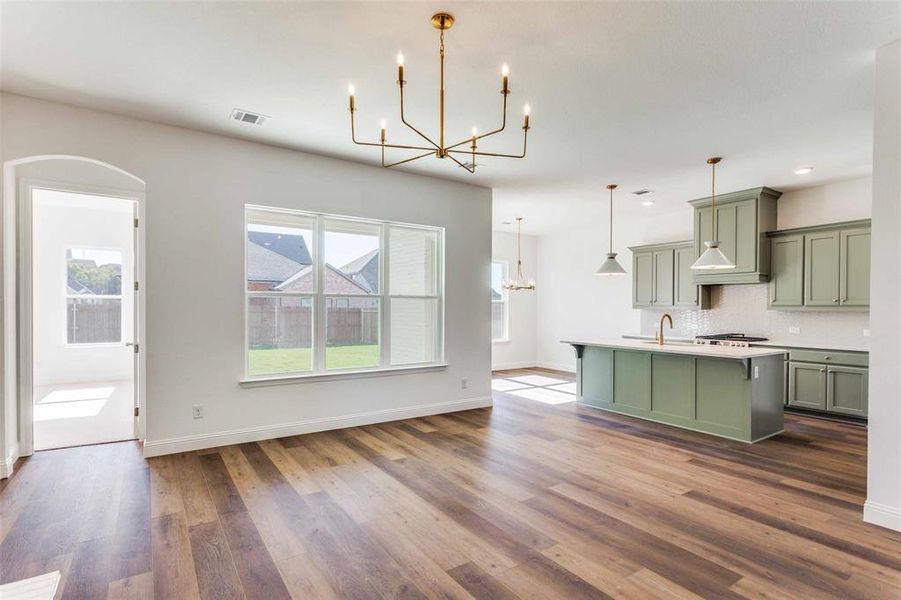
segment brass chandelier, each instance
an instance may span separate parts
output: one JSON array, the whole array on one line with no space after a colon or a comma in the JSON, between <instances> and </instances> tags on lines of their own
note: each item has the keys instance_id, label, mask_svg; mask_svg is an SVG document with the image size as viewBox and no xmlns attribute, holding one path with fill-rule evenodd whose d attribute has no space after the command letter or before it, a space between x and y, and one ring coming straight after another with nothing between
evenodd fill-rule
<instances>
[{"instance_id":1,"label":"brass chandelier","mask_svg":"<svg viewBox=\"0 0 901 600\"><path fill-rule=\"evenodd\" d=\"M444 32L452 27L455 21L453 16L447 13L436 13L431 20L432 25L440 31L439 52L440 64L439 115L439 130L438 143L406 121L404 113L404 56L399 52L397 59L401 122L429 144L426 146L393 144L387 143L386 121L381 122L379 142L357 141L355 133L355 89L353 85L349 86L349 107L351 118L352 141L358 145L379 147L381 151L381 163L383 167L392 167L411 162L431 155L439 159L450 158L459 166L471 173L475 173L477 157L485 156L489 157L524 158L526 154L528 133L529 129L530 108L528 104L524 105L523 136L522 154L512 154L485 152L478 150L478 141L504 131L506 125L507 107L507 96L511 93L508 85L509 69L505 63L502 68L502 81L503 113L501 126L495 130L479 135L476 128L472 129L471 136L458 142L447 145L445 139L445 55ZM395 149L425 151L414 156L393 162L386 162L386 149ZM463 162L453 155L457 155L464 159L468 156L469 162ZM468 143L468 149L463 148Z\"/></svg>"},{"instance_id":2,"label":"brass chandelier","mask_svg":"<svg viewBox=\"0 0 901 600\"><path fill-rule=\"evenodd\" d=\"M517 271L514 279L505 281L502 284L503 289L510 291L533 291L537 288L534 280L525 278L522 267L521 246L521 227L522 217L517 217Z\"/></svg>"}]
</instances>

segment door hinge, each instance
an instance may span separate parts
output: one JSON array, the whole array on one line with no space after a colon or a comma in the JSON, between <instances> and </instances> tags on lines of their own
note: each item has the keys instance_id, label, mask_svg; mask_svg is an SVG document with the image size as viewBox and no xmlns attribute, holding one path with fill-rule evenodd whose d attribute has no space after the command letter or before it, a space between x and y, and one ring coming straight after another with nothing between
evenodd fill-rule
<instances>
[{"instance_id":1,"label":"door hinge","mask_svg":"<svg viewBox=\"0 0 901 600\"><path fill-rule=\"evenodd\" d=\"M138 291L139 289L139 282L135 281L134 284L134 291Z\"/></svg>"},{"instance_id":2,"label":"door hinge","mask_svg":"<svg viewBox=\"0 0 901 600\"><path fill-rule=\"evenodd\" d=\"M134 345L134 351L136 354L139 353L139 345L140 344L136 343Z\"/></svg>"},{"instance_id":3,"label":"door hinge","mask_svg":"<svg viewBox=\"0 0 901 600\"><path fill-rule=\"evenodd\" d=\"M133 222L135 228L139 227L139 220L138 218L134 218Z\"/></svg>"},{"instance_id":4,"label":"door hinge","mask_svg":"<svg viewBox=\"0 0 901 600\"><path fill-rule=\"evenodd\" d=\"M135 407L134 410L134 415L135 417L139 416L139 407Z\"/></svg>"}]
</instances>

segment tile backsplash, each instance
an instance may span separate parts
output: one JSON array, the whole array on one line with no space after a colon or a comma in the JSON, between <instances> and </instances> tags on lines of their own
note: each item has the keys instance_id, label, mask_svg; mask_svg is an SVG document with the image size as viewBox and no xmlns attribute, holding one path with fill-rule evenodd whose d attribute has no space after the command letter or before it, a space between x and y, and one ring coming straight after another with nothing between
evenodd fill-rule
<instances>
[{"instance_id":1,"label":"tile backsplash","mask_svg":"<svg viewBox=\"0 0 901 600\"><path fill-rule=\"evenodd\" d=\"M665 311L641 310L641 334L653 335L664 312L672 313L674 325L671 335L677 337L692 337L702 334L735 332L764 337L784 344L847 347L868 349L870 337L864 336L864 329L869 329L869 313L865 311L856 312L826 311L788 311L767 309L768 284L732 285L711 286L711 308L707 310L686 310L672 309ZM790 328L800 328L800 334L790 334Z\"/></svg>"}]
</instances>

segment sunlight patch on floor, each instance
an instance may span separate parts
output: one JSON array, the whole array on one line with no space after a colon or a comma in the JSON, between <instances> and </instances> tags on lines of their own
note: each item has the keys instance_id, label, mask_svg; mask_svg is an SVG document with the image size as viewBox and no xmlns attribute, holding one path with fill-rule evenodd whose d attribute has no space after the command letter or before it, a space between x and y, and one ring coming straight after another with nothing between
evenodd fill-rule
<instances>
[{"instance_id":1,"label":"sunlight patch on floor","mask_svg":"<svg viewBox=\"0 0 901 600\"><path fill-rule=\"evenodd\" d=\"M529 388L522 390L507 392L510 395L537 401L542 403L556 405L576 401L576 396L543 388Z\"/></svg>"},{"instance_id":2,"label":"sunlight patch on floor","mask_svg":"<svg viewBox=\"0 0 901 600\"><path fill-rule=\"evenodd\" d=\"M567 381L563 379L559 379L540 375L526 375L528 376L511 377L507 379L532 386L547 386L567 383Z\"/></svg>"}]
</instances>

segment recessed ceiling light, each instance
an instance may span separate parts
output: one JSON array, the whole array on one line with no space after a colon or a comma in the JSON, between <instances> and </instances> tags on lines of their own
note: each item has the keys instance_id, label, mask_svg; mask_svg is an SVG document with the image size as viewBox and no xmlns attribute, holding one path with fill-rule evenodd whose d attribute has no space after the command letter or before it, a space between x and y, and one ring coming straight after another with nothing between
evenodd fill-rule
<instances>
[{"instance_id":1,"label":"recessed ceiling light","mask_svg":"<svg viewBox=\"0 0 901 600\"><path fill-rule=\"evenodd\" d=\"M808 174L813 171L813 167L803 167L795 170L794 173L797 175L803 175Z\"/></svg>"},{"instance_id":2,"label":"recessed ceiling light","mask_svg":"<svg viewBox=\"0 0 901 600\"><path fill-rule=\"evenodd\" d=\"M656 203L652 200L646 200L642 202L642 206L648 207L651 206L652 206Z\"/></svg>"}]
</instances>

